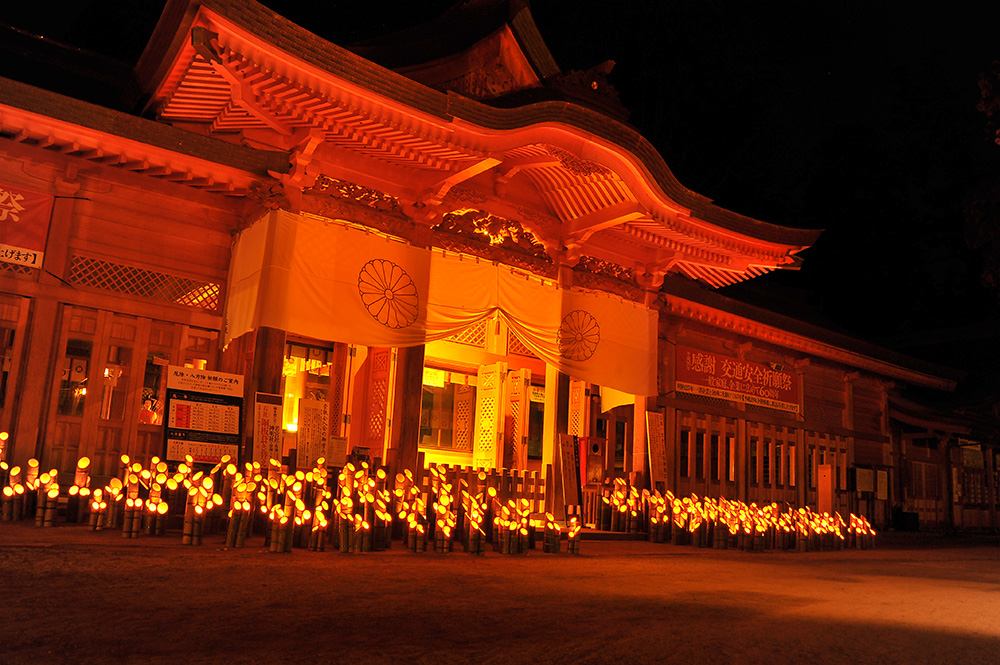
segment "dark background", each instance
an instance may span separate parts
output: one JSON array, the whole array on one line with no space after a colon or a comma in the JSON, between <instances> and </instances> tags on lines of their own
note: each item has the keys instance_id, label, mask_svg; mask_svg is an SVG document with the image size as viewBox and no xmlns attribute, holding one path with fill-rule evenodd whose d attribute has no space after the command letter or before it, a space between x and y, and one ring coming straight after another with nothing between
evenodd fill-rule
<instances>
[{"instance_id":1,"label":"dark background","mask_svg":"<svg viewBox=\"0 0 1000 665\"><path fill-rule=\"evenodd\" d=\"M978 396L995 392L993 376L1000 368L1000 293L983 285L983 253L967 241L974 233L962 211L1000 181L1000 149L987 134L985 117L975 109L980 98L979 79L1000 56L996 12L983 9L991 3L805 2L536 0L530 4L540 30L563 71L588 69L608 59L617 63L609 78L631 114L630 122L657 147L681 183L734 211L780 225L825 230L798 272L782 271L724 290L726 294L919 357L971 372L962 389ZM163 3L128 0L89 0L55 12L43 2L8 8L0 21L69 46L63 54L81 68L102 70L100 84L77 82L80 97L111 89L141 54ZM413 25L441 13L453 4L451 0L342 2L264 0L266 6L335 43L345 45ZM72 81L39 81L40 85L72 91ZM24 79L12 70L20 60L8 58L1 74Z\"/></svg>"}]
</instances>

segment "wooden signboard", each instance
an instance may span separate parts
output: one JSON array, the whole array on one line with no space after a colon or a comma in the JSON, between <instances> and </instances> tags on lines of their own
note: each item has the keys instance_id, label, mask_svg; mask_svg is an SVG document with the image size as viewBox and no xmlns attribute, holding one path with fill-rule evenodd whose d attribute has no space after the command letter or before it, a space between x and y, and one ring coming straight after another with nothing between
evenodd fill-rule
<instances>
[{"instance_id":1,"label":"wooden signboard","mask_svg":"<svg viewBox=\"0 0 1000 665\"><path fill-rule=\"evenodd\" d=\"M252 461L259 463L262 469L267 469L269 459L281 460L282 452L282 396L277 394L263 393L257 392L255 398L253 452Z\"/></svg>"},{"instance_id":2,"label":"wooden signboard","mask_svg":"<svg viewBox=\"0 0 1000 665\"><path fill-rule=\"evenodd\" d=\"M327 466L339 468L346 466L348 455L348 437L330 437L328 449Z\"/></svg>"},{"instance_id":3,"label":"wooden signboard","mask_svg":"<svg viewBox=\"0 0 1000 665\"><path fill-rule=\"evenodd\" d=\"M651 489L658 490L662 493L666 491L668 478L665 433L664 414L659 411L646 411L646 423L647 443L649 454L649 462Z\"/></svg>"},{"instance_id":4,"label":"wooden signboard","mask_svg":"<svg viewBox=\"0 0 1000 665\"><path fill-rule=\"evenodd\" d=\"M876 475L877 482L876 489L876 498L883 501L888 500L888 472L884 470L877 470Z\"/></svg>"},{"instance_id":5,"label":"wooden signboard","mask_svg":"<svg viewBox=\"0 0 1000 665\"><path fill-rule=\"evenodd\" d=\"M560 459L563 500L565 506L580 506L582 502L582 495L579 471L579 455L577 438L570 435L560 435L559 442Z\"/></svg>"},{"instance_id":6,"label":"wooden signboard","mask_svg":"<svg viewBox=\"0 0 1000 665\"><path fill-rule=\"evenodd\" d=\"M328 411L328 403L322 400L299 399L297 442L296 448L297 452L296 466L301 469L311 469L319 458L328 459L329 422Z\"/></svg>"}]
</instances>

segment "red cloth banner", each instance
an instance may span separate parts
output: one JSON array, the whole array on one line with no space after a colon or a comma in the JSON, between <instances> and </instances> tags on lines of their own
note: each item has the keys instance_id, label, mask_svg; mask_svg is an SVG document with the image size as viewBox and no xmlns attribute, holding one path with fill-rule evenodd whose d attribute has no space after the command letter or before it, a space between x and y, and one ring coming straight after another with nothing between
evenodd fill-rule
<instances>
[{"instance_id":1,"label":"red cloth banner","mask_svg":"<svg viewBox=\"0 0 1000 665\"><path fill-rule=\"evenodd\" d=\"M50 195L0 183L0 261L41 268L54 198Z\"/></svg>"},{"instance_id":2,"label":"red cloth banner","mask_svg":"<svg viewBox=\"0 0 1000 665\"><path fill-rule=\"evenodd\" d=\"M798 375L777 365L767 365L738 359L711 352L678 346L676 352L675 390L680 392L746 403L796 413L800 412Z\"/></svg>"}]
</instances>

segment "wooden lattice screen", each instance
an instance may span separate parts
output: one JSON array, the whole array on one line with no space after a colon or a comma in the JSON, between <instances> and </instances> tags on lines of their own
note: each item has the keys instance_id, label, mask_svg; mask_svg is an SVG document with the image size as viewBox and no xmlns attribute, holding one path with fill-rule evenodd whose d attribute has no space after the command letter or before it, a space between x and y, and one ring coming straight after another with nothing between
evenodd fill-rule
<instances>
[{"instance_id":1,"label":"wooden lattice screen","mask_svg":"<svg viewBox=\"0 0 1000 665\"><path fill-rule=\"evenodd\" d=\"M219 309L221 289L220 283L206 282L78 255L73 257L69 278L70 283L147 298L214 311Z\"/></svg>"}]
</instances>

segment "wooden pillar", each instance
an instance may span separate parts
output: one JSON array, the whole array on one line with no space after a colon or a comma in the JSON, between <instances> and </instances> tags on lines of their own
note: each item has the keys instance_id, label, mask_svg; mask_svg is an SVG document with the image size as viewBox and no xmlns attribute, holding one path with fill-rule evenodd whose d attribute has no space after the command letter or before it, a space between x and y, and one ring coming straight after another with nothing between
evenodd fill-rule
<instances>
[{"instance_id":1,"label":"wooden pillar","mask_svg":"<svg viewBox=\"0 0 1000 665\"><path fill-rule=\"evenodd\" d=\"M745 417L739 417L737 421L736 446L736 482L737 498L742 501L748 501L748 449L747 422Z\"/></svg>"},{"instance_id":2,"label":"wooden pillar","mask_svg":"<svg viewBox=\"0 0 1000 665\"><path fill-rule=\"evenodd\" d=\"M280 394L282 373L285 350L285 340L286 334L284 330L268 327L261 327L256 330L256 338L252 374L252 381L257 392Z\"/></svg>"},{"instance_id":3,"label":"wooden pillar","mask_svg":"<svg viewBox=\"0 0 1000 665\"><path fill-rule=\"evenodd\" d=\"M425 346L419 346L399 349L401 359L399 377L397 384L399 391L399 417L398 442L388 456L386 462L394 474L404 469L416 470L422 401L422 387Z\"/></svg>"},{"instance_id":4,"label":"wooden pillar","mask_svg":"<svg viewBox=\"0 0 1000 665\"><path fill-rule=\"evenodd\" d=\"M551 498L550 503L553 511L557 513L563 510L561 477L559 473L555 473L556 468L561 470L561 465L557 459L559 455L558 440L559 434L567 434L569 398L569 377L546 363L545 397L543 425L543 450L542 465L548 475L546 479L546 491Z\"/></svg>"},{"instance_id":5,"label":"wooden pillar","mask_svg":"<svg viewBox=\"0 0 1000 665\"><path fill-rule=\"evenodd\" d=\"M631 470L636 474L636 484L640 487L649 487L648 459L646 437L646 422L647 400L646 396L636 396L633 405L633 425Z\"/></svg>"},{"instance_id":6,"label":"wooden pillar","mask_svg":"<svg viewBox=\"0 0 1000 665\"><path fill-rule=\"evenodd\" d=\"M795 459L796 473L796 495L797 507L805 507L807 504L808 492L808 476L806 469L808 457L806 449L806 439L804 429L798 428L796 431L796 455Z\"/></svg>"},{"instance_id":7,"label":"wooden pillar","mask_svg":"<svg viewBox=\"0 0 1000 665\"><path fill-rule=\"evenodd\" d=\"M947 439L940 439L940 444L943 449L944 461L944 471L945 477L942 485L945 489L944 504L944 509L945 525L948 530L955 530L955 512L954 497L955 491L953 473L952 449L949 447Z\"/></svg>"},{"instance_id":8,"label":"wooden pillar","mask_svg":"<svg viewBox=\"0 0 1000 665\"><path fill-rule=\"evenodd\" d=\"M260 327L251 333L253 348L249 374L245 384L245 409L248 417L244 420L243 446L241 462L250 461L253 442L253 415L256 393L282 394L281 383L286 334L284 330L267 327ZM244 347L236 346L237 351Z\"/></svg>"},{"instance_id":9,"label":"wooden pillar","mask_svg":"<svg viewBox=\"0 0 1000 665\"><path fill-rule=\"evenodd\" d=\"M32 457L42 459L48 401L38 397L51 394L52 381L59 381L58 370L55 364L64 349L53 349L53 342L58 339L60 306L58 302L45 298L33 298L31 304L31 316L28 324L29 336L25 347L24 378L19 387L16 421L13 425L7 458L10 463L22 466ZM68 255L68 240L71 236L75 197L80 188L76 164L68 164L65 174L54 181L53 193L55 197L49 222L43 268L39 275L39 284L59 284L65 274ZM8 386L8 390L14 390L16 386Z\"/></svg>"},{"instance_id":10,"label":"wooden pillar","mask_svg":"<svg viewBox=\"0 0 1000 665\"><path fill-rule=\"evenodd\" d=\"M679 437L677 431L677 408L672 405L665 405L665 423L664 423L667 472L666 485L665 489L677 493L679 485L678 456ZM658 373L660 394L673 393L675 386L675 378L676 338L678 331L675 326L668 330L668 338L659 338L658 349L659 356Z\"/></svg>"},{"instance_id":11,"label":"wooden pillar","mask_svg":"<svg viewBox=\"0 0 1000 665\"><path fill-rule=\"evenodd\" d=\"M34 457L41 459L42 451L42 439L49 400L38 398L52 393L49 387L53 380L58 380L55 362L62 350L52 348L58 339L60 306L56 301L49 299L34 299L31 304L31 314L22 381L17 406L16 423L13 428L7 458L11 465L25 466L28 459Z\"/></svg>"},{"instance_id":12,"label":"wooden pillar","mask_svg":"<svg viewBox=\"0 0 1000 665\"><path fill-rule=\"evenodd\" d=\"M984 454L987 488L987 502L989 514L989 525L994 532L998 530L997 515L996 492L995 461L995 450L991 447L984 447Z\"/></svg>"}]
</instances>

